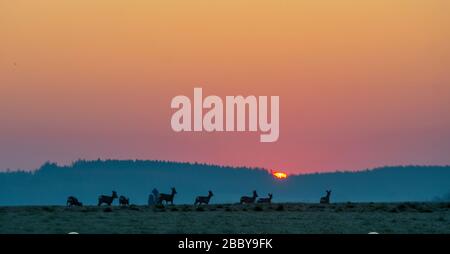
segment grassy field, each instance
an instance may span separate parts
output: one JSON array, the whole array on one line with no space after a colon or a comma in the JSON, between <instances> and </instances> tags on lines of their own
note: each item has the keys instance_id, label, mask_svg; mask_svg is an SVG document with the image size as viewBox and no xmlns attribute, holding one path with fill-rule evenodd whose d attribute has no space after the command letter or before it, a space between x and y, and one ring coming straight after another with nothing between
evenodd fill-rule
<instances>
[{"instance_id":1,"label":"grassy field","mask_svg":"<svg viewBox=\"0 0 450 254\"><path fill-rule=\"evenodd\" d=\"M450 203L346 203L326 205L295 203L286 204L252 205L225 204L196 207L189 205L180 205L160 207L134 206L123 208L117 206L107 207L96 207L92 206L68 208L61 206L42 206L0 207L0 233L67 233L73 231L81 233L360 233L364 234L374 231L381 233L450 233Z\"/></svg>"}]
</instances>

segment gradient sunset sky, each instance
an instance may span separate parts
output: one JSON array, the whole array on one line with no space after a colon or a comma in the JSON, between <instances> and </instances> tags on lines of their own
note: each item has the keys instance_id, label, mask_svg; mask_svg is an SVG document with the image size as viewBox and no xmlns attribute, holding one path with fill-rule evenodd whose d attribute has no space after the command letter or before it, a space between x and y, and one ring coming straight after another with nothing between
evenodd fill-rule
<instances>
[{"instance_id":1,"label":"gradient sunset sky","mask_svg":"<svg viewBox=\"0 0 450 254\"><path fill-rule=\"evenodd\" d=\"M450 164L450 0L319 0L253 1L169 0L148 1L76 0L0 0L0 169L33 169L48 160L66 164L79 158L154 159L265 167L295 173L340 170L355 170L387 165L412 164ZM174 96L182 94L192 97L193 87L202 87L204 95L280 95L280 139L274 143L259 143L259 133L174 133L170 126L171 111L170 102Z\"/></svg>"}]
</instances>

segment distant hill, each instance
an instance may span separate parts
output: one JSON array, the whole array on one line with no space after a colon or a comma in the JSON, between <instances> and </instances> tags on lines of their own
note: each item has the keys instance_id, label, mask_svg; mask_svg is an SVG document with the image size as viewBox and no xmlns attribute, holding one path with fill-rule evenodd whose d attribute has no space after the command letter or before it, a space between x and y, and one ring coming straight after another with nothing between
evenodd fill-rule
<instances>
[{"instance_id":1,"label":"distant hill","mask_svg":"<svg viewBox=\"0 0 450 254\"><path fill-rule=\"evenodd\" d=\"M196 195L206 195L209 189L215 193L212 203L237 202L242 195L250 195L252 190L257 190L260 196L266 196L269 192L274 194L274 202L317 202L327 188L332 190L331 202L357 202L432 201L439 197L445 197L450 191L450 166L411 166L387 167L355 172L342 172L294 175L285 180L274 179L270 173L262 169L226 167L213 165L169 162L162 161L106 160L88 161L80 160L69 166L61 166L51 163L46 163L34 172L8 172L0 173L0 205L64 205L68 195L74 195L86 204L96 204L98 194L110 194L112 190L116 190L118 194L130 197L131 203L146 204L148 196L155 186L160 192L168 192L173 185L178 192L174 202L192 204Z\"/></svg>"}]
</instances>

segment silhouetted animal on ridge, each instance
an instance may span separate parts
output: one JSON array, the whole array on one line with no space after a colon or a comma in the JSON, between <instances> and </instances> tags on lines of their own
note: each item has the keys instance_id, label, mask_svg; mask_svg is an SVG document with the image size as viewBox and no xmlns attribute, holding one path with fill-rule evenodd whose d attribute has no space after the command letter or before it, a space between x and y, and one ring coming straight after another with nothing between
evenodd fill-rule
<instances>
[{"instance_id":1,"label":"silhouetted animal on ridge","mask_svg":"<svg viewBox=\"0 0 450 254\"><path fill-rule=\"evenodd\" d=\"M256 199L258 196L256 192L256 190L253 191L253 195L252 197L246 196L242 196L240 199L240 204L249 203L254 203Z\"/></svg>"},{"instance_id":2,"label":"silhouetted animal on ridge","mask_svg":"<svg viewBox=\"0 0 450 254\"><path fill-rule=\"evenodd\" d=\"M320 203L323 204L329 204L330 202L330 200L331 190L327 190L326 192L326 196L320 198Z\"/></svg>"},{"instance_id":3,"label":"silhouetted animal on ridge","mask_svg":"<svg viewBox=\"0 0 450 254\"><path fill-rule=\"evenodd\" d=\"M170 202L173 206L173 202L175 194L177 194L176 189L172 187L171 190L172 191L171 194L168 194L160 193L158 197L158 204L162 204L163 201L165 201L167 205Z\"/></svg>"},{"instance_id":4,"label":"silhouetted animal on ridge","mask_svg":"<svg viewBox=\"0 0 450 254\"><path fill-rule=\"evenodd\" d=\"M110 206L113 202L115 198L118 198L116 191L112 191L112 196L103 195L99 196L98 201L98 206L102 206L100 205L104 203Z\"/></svg>"},{"instance_id":5,"label":"silhouetted animal on ridge","mask_svg":"<svg viewBox=\"0 0 450 254\"><path fill-rule=\"evenodd\" d=\"M152 191L152 194L149 195L148 200L148 205L151 206L149 205L154 205L158 202L159 192L155 187Z\"/></svg>"},{"instance_id":6,"label":"silhouetted animal on ridge","mask_svg":"<svg viewBox=\"0 0 450 254\"><path fill-rule=\"evenodd\" d=\"M119 198L119 205L122 206L128 206L129 204L129 198L125 198L127 197L121 195Z\"/></svg>"},{"instance_id":7,"label":"silhouetted animal on ridge","mask_svg":"<svg viewBox=\"0 0 450 254\"><path fill-rule=\"evenodd\" d=\"M201 205L202 203L207 204L209 204L210 200L213 195L212 191L208 191L208 196L198 196L196 197L194 205L198 205L197 204Z\"/></svg>"},{"instance_id":8,"label":"silhouetted animal on ridge","mask_svg":"<svg viewBox=\"0 0 450 254\"><path fill-rule=\"evenodd\" d=\"M271 203L271 202L273 195L270 193L269 193L267 198L259 198L257 202L258 203Z\"/></svg>"},{"instance_id":9,"label":"silhouetted animal on ridge","mask_svg":"<svg viewBox=\"0 0 450 254\"><path fill-rule=\"evenodd\" d=\"M67 199L66 206L70 207L75 206L81 206L84 205L80 202L79 202L77 198L73 196L69 196Z\"/></svg>"}]
</instances>

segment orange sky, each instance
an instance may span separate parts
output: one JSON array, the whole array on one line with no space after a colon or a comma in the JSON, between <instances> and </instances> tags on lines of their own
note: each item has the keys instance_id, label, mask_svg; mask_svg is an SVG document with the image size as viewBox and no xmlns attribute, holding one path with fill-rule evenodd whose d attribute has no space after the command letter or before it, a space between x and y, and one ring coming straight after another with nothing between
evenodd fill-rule
<instances>
[{"instance_id":1,"label":"orange sky","mask_svg":"<svg viewBox=\"0 0 450 254\"><path fill-rule=\"evenodd\" d=\"M295 172L354 169L397 164L449 164L450 138L450 2L445 0L289 1L187 1L183 0L135 1L120 1L0 0L0 168L34 168L48 160L66 163L79 158L159 159L208 162L220 164L258 166ZM170 100L179 93L192 97L193 87L202 87L204 95L280 95L280 140L275 143L259 143L259 133L174 133L170 126Z\"/></svg>"}]
</instances>

